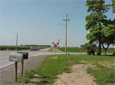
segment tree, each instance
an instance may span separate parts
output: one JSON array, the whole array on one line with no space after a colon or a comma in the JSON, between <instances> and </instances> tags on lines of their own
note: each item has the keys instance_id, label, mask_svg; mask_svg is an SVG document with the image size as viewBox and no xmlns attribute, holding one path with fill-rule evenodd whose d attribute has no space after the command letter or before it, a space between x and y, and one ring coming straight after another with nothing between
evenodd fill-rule
<instances>
[{"instance_id":1,"label":"tree","mask_svg":"<svg viewBox=\"0 0 115 85\"><path fill-rule=\"evenodd\" d=\"M115 44L115 18L112 20L106 20L104 24L104 26L105 26L103 31L104 35L102 41L102 46L105 52L104 53L106 56L106 52L109 46L109 45L114 44ZM112 0L112 5L111 5L113 9L112 8L114 14L115 12L115 0ZM108 47L103 46L105 45Z\"/></svg>"},{"instance_id":2,"label":"tree","mask_svg":"<svg viewBox=\"0 0 115 85\"><path fill-rule=\"evenodd\" d=\"M111 44L115 44L114 43L115 38L114 40L115 36L115 33L114 35L115 31L115 27L114 23L115 19L113 21L109 20L108 19L105 23L105 26L103 32L102 42L102 46L104 50L104 54L106 55L106 52L108 48ZM106 48L105 46L106 44Z\"/></svg>"},{"instance_id":3,"label":"tree","mask_svg":"<svg viewBox=\"0 0 115 85\"><path fill-rule=\"evenodd\" d=\"M88 39L90 43L92 43L96 41L99 43L98 46L98 53L96 54L101 55L101 48L103 33L102 32L104 31L102 31L104 28L104 24L103 24L105 21L107 17L105 17L107 16L103 14L105 13L110 9L108 8L112 5L109 4L105 5L104 6L105 0L86 0L86 6L88 6L87 12L91 12L90 15L86 16L86 18L85 18L87 23L86 26L86 30L90 30L90 33L86 35L87 41Z\"/></svg>"},{"instance_id":4,"label":"tree","mask_svg":"<svg viewBox=\"0 0 115 85\"><path fill-rule=\"evenodd\" d=\"M115 13L115 0L112 0L112 3L113 13Z\"/></svg>"}]
</instances>

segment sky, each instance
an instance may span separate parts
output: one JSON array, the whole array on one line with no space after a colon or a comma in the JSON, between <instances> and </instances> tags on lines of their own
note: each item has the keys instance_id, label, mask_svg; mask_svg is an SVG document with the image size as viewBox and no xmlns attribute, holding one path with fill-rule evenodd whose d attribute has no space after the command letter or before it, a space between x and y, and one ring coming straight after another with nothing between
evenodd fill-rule
<instances>
[{"instance_id":1,"label":"sky","mask_svg":"<svg viewBox=\"0 0 115 85\"><path fill-rule=\"evenodd\" d=\"M83 45L89 41L86 38L86 34L88 34L90 32L86 30L85 29L86 22L85 17L91 13L88 13L87 10L88 6L85 6L86 2L86 0L1 0L0 3L0 24L1 22L0 31L0 45L16 45L16 37L18 32L18 45L34 44L41 45L51 45L52 47L52 42L56 43L55 44L59 41L57 40L60 39L59 46L61 47L65 46L65 21L61 20L64 19L65 19L67 14L69 14L68 15L67 19L71 19L71 20L67 22L67 46L72 47L70 46L80 47L80 45ZM106 14L106 17L107 15L108 19L112 19L115 17L113 13L111 8ZM107 5L112 3L111 0L105 0Z\"/></svg>"}]
</instances>

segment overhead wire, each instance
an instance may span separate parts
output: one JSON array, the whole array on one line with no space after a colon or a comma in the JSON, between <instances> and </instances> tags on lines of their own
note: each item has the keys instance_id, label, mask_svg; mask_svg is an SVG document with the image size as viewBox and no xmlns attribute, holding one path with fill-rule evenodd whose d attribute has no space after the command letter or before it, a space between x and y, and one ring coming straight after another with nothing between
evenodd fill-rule
<instances>
[{"instance_id":1,"label":"overhead wire","mask_svg":"<svg viewBox=\"0 0 115 85\"><path fill-rule=\"evenodd\" d=\"M78 1L74 0L73 3L72 8L70 8L70 12L67 14L69 14L68 18L71 14L72 16L72 13L76 6L77 2Z\"/></svg>"},{"instance_id":2,"label":"overhead wire","mask_svg":"<svg viewBox=\"0 0 115 85\"><path fill-rule=\"evenodd\" d=\"M68 0L64 2L66 2L65 5L63 14L62 15L62 19L64 17L67 10L67 7L68 3L67 5L68 1Z\"/></svg>"},{"instance_id":3,"label":"overhead wire","mask_svg":"<svg viewBox=\"0 0 115 85\"><path fill-rule=\"evenodd\" d=\"M70 18L71 20L77 8L80 1L81 0L79 0L76 5L74 10Z\"/></svg>"},{"instance_id":4,"label":"overhead wire","mask_svg":"<svg viewBox=\"0 0 115 85\"><path fill-rule=\"evenodd\" d=\"M74 2L74 4L69 12L68 10L67 12L68 6L68 0L67 0L65 4L64 13L63 11L62 17L65 16L66 12L69 16L68 16L71 20L77 8L80 1L80 0L75 1L77 0L72 1Z\"/></svg>"}]
</instances>

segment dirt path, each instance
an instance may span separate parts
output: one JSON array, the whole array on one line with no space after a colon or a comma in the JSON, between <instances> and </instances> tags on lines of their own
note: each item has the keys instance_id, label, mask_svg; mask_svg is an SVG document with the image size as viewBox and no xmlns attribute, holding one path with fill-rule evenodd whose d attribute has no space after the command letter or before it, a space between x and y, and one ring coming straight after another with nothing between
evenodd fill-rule
<instances>
[{"instance_id":1,"label":"dirt path","mask_svg":"<svg viewBox=\"0 0 115 85\"><path fill-rule=\"evenodd\" d=\"M95 78L86 72L86 71L88 67L96 67L91 65L92 64L75 64L75 62L66 57L64 58L67 58L68 62L71 63L72 67L71 65L71 73L64 73L57 75L59 79L56 79L54 84L51 85L98 85L93 81L94 79ZM31 82L38 82L41 80L38 78L36 78L40 76L36 75L34 75L36 76L32 78L28 84L24 84L27 85L34 85L36 84Z\"/></svg>"},{"instance_id":2,"label":"dirt path","mask_svg":"<svg viewBox=\"0 0 115 85\"><path fill-rule=\"evenodd\" d=\"M72 68L72 72L70 73L65 73L57 75L59 79L54 80L57 81L53 84L51 85L98 85L93 81L94 79L94 77L87 73L86 70L88 67L92 67L92 65L90 64L74 64L73 66L72 64L71 70ZM24 85L37 85L35 83L39 82L40 80L39 76L40 77L41 76L35 75L34 76L30 81L29 83L28 83Z\"/></svg>"},{"instance_id":3,"label":"dirt path","mask_svg":"<svg viewBox=\"0 0 115 85\"><path fill-rule=\"evenodd\" d=\"M70 73L65 73L58 75L58 78L60 78L55 80L57 81L53 84L56 85L95 85L97 84L93 81L94 77L87 73L86 70L89 66L92 66L90 64L84 65L86 64L78 64L76 65L75 63L73 66L72 64L71 70L72 68L72 72Z\"/></svg>"}]
</instances>

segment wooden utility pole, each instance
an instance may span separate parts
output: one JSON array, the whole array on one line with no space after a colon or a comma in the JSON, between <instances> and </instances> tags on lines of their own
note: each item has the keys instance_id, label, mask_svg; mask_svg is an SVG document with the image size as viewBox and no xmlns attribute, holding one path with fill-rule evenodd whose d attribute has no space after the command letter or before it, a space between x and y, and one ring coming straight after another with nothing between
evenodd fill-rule
<instances>
[{"instance_id":1,"label":"wooden utility pole","mask_svg":"<svg viewBox=\"0 0 115 85\"><path fill-rule=\"evenodd\" d=\"M68 13L66 16L66 19L61 19L66 22L65 29L65 54L67 54L66 50L67 46L67 21L70 21L72 19L67 19Z\"/></svg>"},{"instance_id":2,"label":"wooden utility pole","mask_svg":"<svg viewBox=\"0 0 115 85\"><path fill-rule=\"evenodd\" d=\"M17 32L16 41L16 50L17 52L17 48L18 40L18 34Z\"/></svg>"},{"instance_id":3,"label":"wooden utility pole","mask_svg":"<svg viewBox=\"0 0 115 85\"><path fill-rule=\"evenodd\" d=\"M17 61L15 61L15 82L17 82ZM17 52L17 48L18 38L18 34L17 32L16 41L16 50Z\"/></svg>"}]
</instances>

